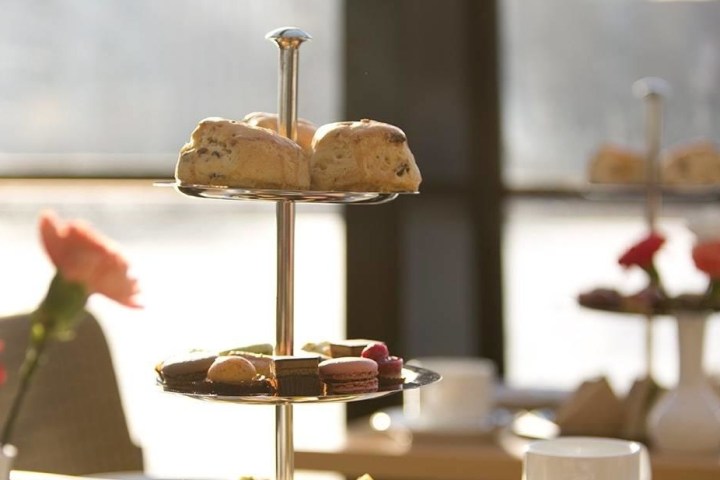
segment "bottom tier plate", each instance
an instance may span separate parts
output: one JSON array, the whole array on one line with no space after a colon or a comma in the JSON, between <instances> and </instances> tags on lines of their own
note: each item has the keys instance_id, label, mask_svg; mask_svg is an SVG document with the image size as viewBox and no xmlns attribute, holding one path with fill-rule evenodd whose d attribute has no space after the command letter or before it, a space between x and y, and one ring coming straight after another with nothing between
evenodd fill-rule
<instances>
[{"instance_id":1,"label":"bottom tier plate","mask_svg":"<svg viewBox=\"0 0 720 480\"><path fill-rule=\"evenodd\" d=\"M294 396L290 397L260 394L254 395L242 395L234 396L211 394L183 392L161 385L164 391L200 400L219 402L225 402L247 404L272 404L270 405L297 403L350 402L382 397L405 390L418 388L439 381L442 377L437 373L420 367L407 365L403 369L404 383L397 385L382 388L378 391L365 393L334 395L308 396Z\"/></svg>"}]
</instances>

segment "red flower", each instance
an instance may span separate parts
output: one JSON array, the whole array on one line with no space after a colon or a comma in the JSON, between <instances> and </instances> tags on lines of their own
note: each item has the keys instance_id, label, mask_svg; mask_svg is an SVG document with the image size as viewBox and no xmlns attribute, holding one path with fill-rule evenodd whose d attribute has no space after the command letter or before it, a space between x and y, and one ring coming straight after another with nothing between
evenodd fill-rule
<instances>
[{"instance_id":1,"label":"red flower","mask_svg":"<svg viewBox=\"0 0 720 480\"><path fill-rule=\"evenodd\" d=\"M128 263L118 251L112 242L91 229L88 225L79 221L71 221L64 224L53 212L42 212L40 219L40 231L43 244L48 255L62 277L69 282L77 283L83 286L87 294L99 293L128 307L140 307L135 298L138 293L137 281L128 276Z\"/></svg>"},{"instance_id":2,"label":"red flower","mask_svg":"<svg viewBox=\"0 0 720 480\"><path fill-rule=\"evenodd\" d=\"M720 279L720 239L706 242L699 243L693 247L692 254L693 261L698 269L706 273L713 279Z\"/></svg>"},{"instance_id":3,"label":"red flower","mask_svg":"<svg viewBox=\"0 0 720 480\"><path fill-rule=\"evenodd\" d=\"M636 265L646 270L652 267L653 259L655 254L665 242L665 238L661 235L655 232L651 232L648 236L627 250L619 259L619 263L626 268Z\"/></svg>"}]
</instances>

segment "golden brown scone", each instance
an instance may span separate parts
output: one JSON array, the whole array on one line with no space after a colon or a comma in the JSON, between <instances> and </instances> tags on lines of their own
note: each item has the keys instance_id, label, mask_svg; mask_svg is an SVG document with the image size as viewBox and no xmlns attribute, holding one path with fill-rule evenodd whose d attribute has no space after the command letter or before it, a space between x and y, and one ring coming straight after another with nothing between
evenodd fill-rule
<instances>
[{"instance_id":1,"label":"golden brown scone","mask_svg":"<svg viewBox=\"0 0 720 480\"><path fill-rule=\"evenodd\" d=\"M255 188L305 190L309 189L309 163L307 157L296 143L268 129L253 126L243 122L214 117L203 119L192 133L190 142L181 149L176 168L176 178L181 184L205 185L244 188Z\"/></svg>"},{"instance_id":2,"label":"golden brown scone","mask_svg":"<svg viewBox=\"0 0 720 480\"><path fill-rule=\"evenodd\" d=\"M372 120L364 119L360 121L331 123L321 126L316 132L312 142L313 154L311 161L311 189L322 191L412 192L417 191L421 182L421 175L413 155L408 146L407 138L402 130L395 126Z\"/></svg>"},{"instance_id":3,"label":"golden brown scone","mask_svg":"<svg viewBox=\"0 0 720 480\"><path fill-rule=\"evenodd\" d=\"M712 142L704 141L699 141L694 143L675 148L669 151L664 158L662 166L662 178L664 183L672 185L703 185L720 183L720 153Z\"/></svg>"},{"instance_id":4,"label":"golden brown scone","mask_svg":"<svg viewBox=\"0 0 720 480\"><path fill-rule=\"evenodd\" d=\"M595 153L590 161L589 168L589 180L593 183L616 184L635 184L644 183L646 175L646 161L643 154L624 147L610 144L606 144L601 146Z\"/></svg>"},{"instance_id":5,"label":"golden brown scone","mask_svg":"<svg viewBox=\"0 0 720 480\"><path fill-rule=\"evenodd\" d=\"M312 151L311 143L314 135L317 129L316 125L305 119L297 118L297 137L296 141L303 149L307 155L311 155ZM259 112L254 112L245 116L242 121L252 125L270 129L278 133L278 115L273 113Z\"/></svg>"}]
</instances>

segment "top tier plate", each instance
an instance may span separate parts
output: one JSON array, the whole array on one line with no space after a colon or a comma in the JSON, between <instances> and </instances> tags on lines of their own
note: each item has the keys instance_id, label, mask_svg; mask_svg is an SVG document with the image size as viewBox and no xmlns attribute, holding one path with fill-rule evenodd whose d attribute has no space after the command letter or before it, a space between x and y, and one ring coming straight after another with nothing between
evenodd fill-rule
<instances>
[{"instance_id":1,"label":"top tier plate","mask_svg":"<svg viewBox=\"0 0 720 480\"><path fill-rule=\"evenodd\" d=\"M400 194L396 192L350 192L302 191L267 189L252 189L202 185L184 184L172 181L158 181L153 184L157 186L173 187L183 194L189 196L212 199L239 200L282 201L290 201L304 203L364 204L381 204L394 200ZM418 192L401 192L405 194L414 194Z\"/></svg>"}]
</instances>

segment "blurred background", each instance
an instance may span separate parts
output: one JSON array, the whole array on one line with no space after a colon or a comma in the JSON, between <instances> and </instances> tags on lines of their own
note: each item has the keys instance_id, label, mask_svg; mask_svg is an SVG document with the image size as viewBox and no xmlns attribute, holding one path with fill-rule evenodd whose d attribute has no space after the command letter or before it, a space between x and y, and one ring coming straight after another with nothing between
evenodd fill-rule
<instances>
[{"instance_id":1,"label":"blurred background","mask_svg":"<svg viewBox=\"0 0 720 480\"><path fill-rule=\"evenodd\" d=\"M647 75L665 78L673 88L667 100L663 147L720 137L720 29L720 4L713 2L514 0L442 2L438 0L268 0L261 2L229 0L7 1L0 19L0 292L0 315L30 311L40 300L53 272L39 245L35 221L41 209L52 208L65 218L83 218L122 244L140 281L146 309L135 313L97 299L91 306L109 338L133 439L143 447L147 472L158 476L231 477L241 474L273 475L273 408L207 404L162 394L155 388L154 364L171 354L189 348L225 348L274 339L275 223L273 204L198 200L152 185L154 179L172 179L178 152L199 120L210 115L237 119L252 111L277 111L277 48L263 36L279 26L297 25L314 37L300 49L299 114L316 124L372 117L404 129L424 178L420 194L375 207L298 206L295 338L300 343L346 337L379 338L404 359L427 356L478 356L492 359L506 384L520 388L571 389L590 376L606 374L620 393L645 372L644 322L581 309L575 302L578 292L606 284L630 291L643 285L641 274L620 269L616 258L646 232L641 197L587 195L587 162L600 143L611 142L644 149L644 104L632 94L632 82ZM657 260L670 292L700 291L706 284L689 257L693 238L684 225L688 214L717 210L718 195L666 198L659 222L669 241ZM367 401L359 405L301 406L296 409L296 447L328 449L342 440L345 421L386 404ZM656 321L653 365L659 382L670 385L677 379L675 334L668 318ZM720 373L720 349L710 347L704 360L710 373ZM720 345L720 327L710 321L707 345Z\"/></svg>"}]
</instances>

